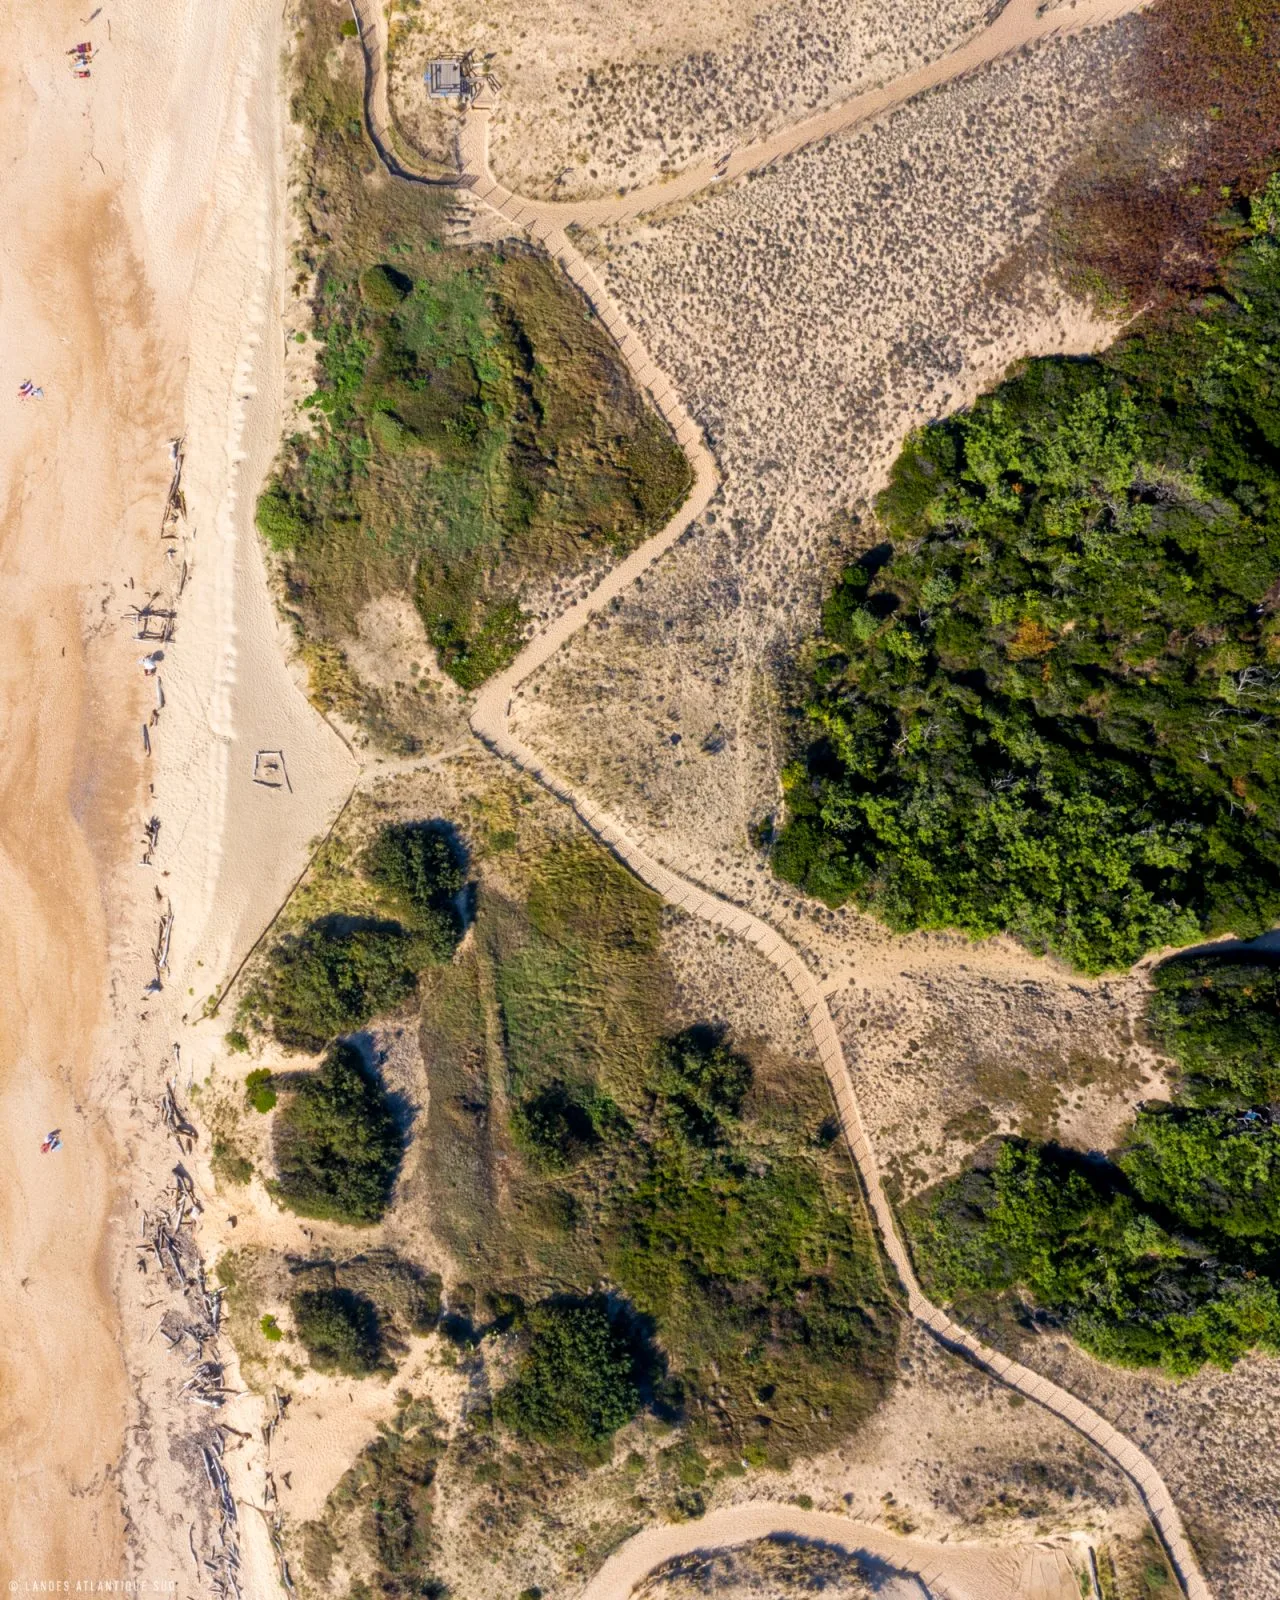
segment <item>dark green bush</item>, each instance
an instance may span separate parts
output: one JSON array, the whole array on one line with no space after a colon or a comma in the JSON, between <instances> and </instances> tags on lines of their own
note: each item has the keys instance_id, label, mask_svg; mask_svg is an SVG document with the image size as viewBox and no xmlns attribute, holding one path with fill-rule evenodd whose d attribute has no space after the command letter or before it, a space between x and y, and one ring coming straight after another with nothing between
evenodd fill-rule
<instances>
[{"instance_id":1,"label":"dark green bush","mask_svg":"<svg viewBox=\"0 0 1280 1600\"><path fill-rule=\"evenodd\" d=\"M273 1085L273 1073L268 1069L259 1068L249 1073L245 1078L246 1097L250 1106L261 1114L266 1114L273 1110L277 1102L277 1095Z\"/></svg>"},{"instance_id":2,"label":"dark green bush","mask_svg":"<svg viewBox=\"0 0 1280 1600\"><path fill-rule=\"evenodd\" d=\"M314 1072L294 1075L287 1084L287 1097L273 1124L273 1152L277 1175L271 1190L288 1208L301 1215L357 1225L379 1221L388 1205L402 1153L402 1139L381 1086L368 1073L358 1049L337 1043Z\"/></svg>"},{"instance_id":3,"label":"dark green bush","mask_svg":"<svg viewBox=\"0 0 1280 1600\"><path fill-rule=\"evenodd\" d=\"M386 313L394 312L413 289L413 280L390 265L380 264L369 268L360 275L360 287L364 302L375 310Z\"/></svg>"},{"instance_id":4,"label":"dark green bush","mask_svg":"<svg viewBox=\"0 0 1280 1600\"><path fill-rule=\"evenodd\" d=\"M388 905L405 925L420 935L421 946L437 960L449 959L461 938L462 920L457 901L467 879L460 848L448 827L438 822L392 824L383 828L367 852L365 866L370 878L382 889Z\"/></svg>"},{"instance_id":5,"label":"dark green bush","mask_svg":"<svg viewBox=\"0 0 1280 1600\"><path fill-rule=\"evenodd\" d=\"M811 649L810 751L785 774L789 818L773 857L777 873L833 904L853 897L898 929L955 926L981 937L1002 930L1089 971L1128 966L1147 949L1227 930L1252 937L1280 918L1280 632L1272 595L1280 574L1280 248L1267 230L1235 257L1218 295L1134 330L1097 360L1038 360L971 409L912 437L876 510L892 554L852 568L824 609L825 639Z\"/></svg>"},{"instance_id":6,"label":"dark green bush","mask_svg":"<svg viewBox=\"0 0 1280 1600\"><path fill-rule=\"evenodd\" d=\"M323 1372L338 1372L351 1376L366 1376L378 1368L382 1352L380 1328L376 1308L367 1298L344 1289L300 1290L291 1297L290 1305L298 1338L306 1350L312 1366Z\"/></svg>"},{"instance_id":7,"label":"dark green bush","mask_svg":"<svg viewBox=\"0 0 1280 1600\"><path fill-rule=\"evenodd\" d=\"M1157 1041L1178 1063L1184 1075L1184 1092L1201 1103L1238 1101L1253 1105L1280 1101L1280 964L1257 952L1238 950L1195 953L1162 963L1153 974L1154 990L1148 1009L1149 1024Z\"/></svg>"},{"instance_id":8,"label":"dark green bush","mask_svg":"<svg viewBox=\"0 0 1280 1600\"><path fill-rule=\"evenodd\" d=\"M277 485L266 488L259 498L256 515L257 525L272 549L278 552L291 551L305 540L308 530L308 523L298 504Z\"/></svg>"},{"instance_id":9,"label":"dark green bush","mask_svg":"<svg viewBox=\"0 0 1280 1600\"><path fill-rule=\"evenodd\" d=\"M315 1052L333 1037L355 1031L373 1018L393 1010L416 992L419 968L435 955L435 946L397 924L329 916L282 940L272 951L252 1001L265 1014L277 1039L287 1047Z\"/></svg>"},{"instance_id":10,"label":"dark green bush","mask_svg":"<svg viewBox=\"0 0 1280 1600\"><path fill-rule=\"evenodd\" d=\"M1104 1169L1078 1166L1053 1149L1005 1141L991 1170L972 1170L921 1198L908 1209L908 1221L917 1263L928 1289L945 1301L958 1302L969 1316L989 1314L1000 1293L1023 1287L1038 1305L1062 1320L1075 1338L1100 1359L1123 1366L1157 1366L1174 1375L1188 1375L1207 1363L1228 1367L1255 1346L1280 1351L1280 1298L1271 1279L1242 1271L1179 1229L1171 1234L1156 1215L1114 1187L1114 1176ZM1176 1184L1163 1197L1187 1198Z\"/></svg>"},{"instance_id":11,"label":"dark green bush","mask_svg":"<svg viewBox=\"0 0 1280 1600\"><path fill-rule=\"evenodd\" d=\"M702 1145L721 1143L726 1125L739 1115L743 1101L752 1081L749 1061L731 1051L714 1031L694 1027L666 1042L653 1084L670 1117L676 1119L685 1138Z\"/></svg>"},{"instance_id":12,"label":"dark green bush","mask_svg":"<svg viewBox=\"0 0 1280 1600\"><path fill-rule=\"evenodd\" d=\"M1270 1252L1280 1240L1280 1130L1265 1122L1259 1113L1172 1108L1140 1113L1118 1162L1142 1202L1174 1219L1183 1228L1200 1236L1217 1239L1219 1249L1232 1243Z\"/></svg>"},{"instance_id":13,"label":"dark green bush","mask_svg":"<svg viewBox=\"0 0 1280 1600\"><path fill-rule=\"evenodd\" d=\"M572 1085L556 1080L542 1086L512 1109L512 1127L518 1141L548 1170L563 1170L576 1164L622 1124L621 1113L613 1100L590 1085Z\"/></svg>"},{"instance_id":14,"label":"dark green bush","mask_svg":"<svg viewBox=\"0 0 1280 1600\"><path fill-rule=\"evenodd\" d=\"M633 1358L626 1337L610 1321L606 1302L598 1297L584 1301L548 1301L528 1311L525 1331L527 1345L517 1371L493 1399L496 1419L528 1439L597 1456L616 1431L634 1416L639 1405Z\"/></svg>"}]
</instances>

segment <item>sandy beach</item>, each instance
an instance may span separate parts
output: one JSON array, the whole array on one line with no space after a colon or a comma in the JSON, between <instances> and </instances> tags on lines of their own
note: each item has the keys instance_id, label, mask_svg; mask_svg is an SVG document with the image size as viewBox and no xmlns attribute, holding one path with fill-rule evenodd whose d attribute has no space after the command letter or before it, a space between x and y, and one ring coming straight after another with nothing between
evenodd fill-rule
<instances>
[{"instance_id":1,"label":"sandy beach","mask_svg":"<svg viewBox=\"0 0 1280 1600\"><path fill-rule=\"evenodd\" d=\"M255 3L106 5L92 14L61 0L6 0L0 88L8 114L0 127L0 325L4 333L0 564L9 638L0 673L0 875L10 912L0 936L0 1154L9 1179L0 1194L0 1460L11 1485L0 1506L0 1581L176 1579L195 1489L172 1446L190 1420L146 1345L140 1309L164 1289L134 1271L135 1207L170 1180L175 1155L154 1110L188 1015L257 936L351 784L351 758L300 695L287 666L250 521L254 496L278 439L280 358L276 310L283 188L277 7ZM154 592L177 608L177 630L161 664L164 706L144 755L142 729L159 701L124 613ZM169 440L185 435L187 517L168 542L158 537L171 471ZM144 1000L159 901L173 905L174 931L164 993ZM279 793L252 783L253 751L284 748L293 788ZM162 823L153 872L138 868L142 823L154 813ZM66 51L88 38L95 49L91 79L74 77ZM186 1079L206 1071L212 1045L187 1051ZM45 398L20 405L17 385L30 377ZM64 1149L42 1157L40 1139L58 1126Z\"/></svg>"}]
</instances>

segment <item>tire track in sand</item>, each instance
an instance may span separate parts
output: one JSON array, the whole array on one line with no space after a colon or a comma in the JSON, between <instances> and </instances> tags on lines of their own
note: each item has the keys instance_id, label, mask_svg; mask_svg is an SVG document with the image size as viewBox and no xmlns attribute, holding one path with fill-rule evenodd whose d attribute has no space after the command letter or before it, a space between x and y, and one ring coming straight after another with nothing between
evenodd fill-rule
<instances>
[{"instance_id":1,"label":"tire track in sand","mask_svg":"<svg viewBox=\"0 0 1280 1600\"><path fill-rule=\"evenodd\" d=\"M620 861L670 905L752 943L786 978L801 1005L835 1100L837 1114L888 1256L905 1288L908 1312L940 1342L1076 1429L1125 1474L1140 1494L1188 1600L1213 1600L1172 1497L1155 1465L1132 1441L1067 1390L980 1341L925 1296L901 1236L862 1120L847 1063L824 994L801 956L775 929L754 914L704 889L663 863L656 840L630 829L550 768L509 730L510 702L517 688L680 538L707 507L719 480L715 461L667 375L657 366L565 229L571 223L586 227L633 219L646 211L688 198L725 176L734 179L903 104L928 89L948 83L1040 39L1100 26L1143 7L1148 0L1084 0L1073 8L1039 14L1036 0L1011 0L992 24L953 52L903 77L719 160L696 163L671 180L608 199L573 203L524 200L495 182L488 168L488 109L469 111L460 142L462 186L544 246L586 297L614 339L632 375L669 423L694 475L689 497L666 526L609 572L595 589L534 636L509 668L484 686L470 716L471 729L489 748L561 799ZM441 180L409 171L391 151L383 16L375 0L351 0L368 72L365 105L370 135L389 173L407 180L438 184Z\"/></svg>"}]
</instances>

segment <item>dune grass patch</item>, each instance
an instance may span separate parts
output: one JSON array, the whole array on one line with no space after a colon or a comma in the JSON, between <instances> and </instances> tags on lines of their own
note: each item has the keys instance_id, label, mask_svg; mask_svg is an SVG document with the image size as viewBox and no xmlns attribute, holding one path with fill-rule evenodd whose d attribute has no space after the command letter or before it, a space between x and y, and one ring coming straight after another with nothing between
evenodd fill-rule
<instances>
[{"instance_id":1,"label":"dune grass patch","mask_svg":"<svg viewBox=\"0 0 1280 1600\"><path fill-rule=\"evenodd\" d=\"M284 594L321 678L316 690L334 709L359 714L361 696L342 651L364 603L388 592L413 598L442 667L468 690L510 662L526 630L522 601L529 586L578 569L595 556L625 552L667 521L689 489L689 468L665 424L639 393L611 340L578 291L548 257L526 247L447 247L441 238L445 195L394 181L366 182L374 157L362 131L358 55L340 45L328 7L310 7L294 59L294 114L309 141L302 204L309 231L302 259L314 275L313 332L319 346L317 387L307 400L310 426L286 440L277 471L258 503L258 526L278 561Z\"/></svg>"}]
</instances>

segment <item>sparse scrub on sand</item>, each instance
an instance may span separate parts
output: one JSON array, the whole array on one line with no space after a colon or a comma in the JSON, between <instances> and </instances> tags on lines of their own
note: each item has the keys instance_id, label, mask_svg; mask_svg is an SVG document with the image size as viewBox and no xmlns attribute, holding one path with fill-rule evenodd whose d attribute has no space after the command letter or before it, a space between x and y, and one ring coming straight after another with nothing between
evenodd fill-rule
<instances>
[{"instance_id":1,"label":"sparse scrub on sand","mask_svg":"<svg viewBox=\"0 0 1280 1600\"><path fill-rule=\"evenodd\" d=\"M440 1423L428 1402L401 1394L393 1416L347 1470L327 1500L324 1517L302 1527L302 1567L311 1583L325 1585L338 1561L344 1560L366 1574L348 1589L352 1600L361 1595L440 1597L447 1591L429 1575L435 1547L433 1516L437 1467L446 1449Z\"/></svg>"},{"instance_id":2,"label":"sparse scrub on sand","mask_svg":"<svg viewBox=\"0 0 1280 1600\"><path fill-rule=\"evenodd\" d=\"M973 408L912 438L876 506L884 542L848 569L823 610L823 639L810 650L809 755L787 772L788 820L772 856L777 873L835 904L851 896L899 929L954 926L980 936L1002 930L1091 972L1128 965L1154 945L1187 943L1206 933L1259 934L1280 915L1280 767L1276 755L1280 646L1273 609L1280 564L1280 476L1276 469L1280 250L1264 205L1213 298L1141 326L1093 362L1037 361Z\"/></svg>"},{"instance_id":3,"label":"sparse scrub on sand","mask_svg":"<svg viewBox=\"0 0 1280 1600\"><path fill-rule=\"evenodd\" d=\"M1060 251L1067 274L1139 307L1174 292L1213 286L1219 261L1234 245L1233 229L1222 213L1261 187L1280 156L1280 14L1272 0L1160 0L1143 21L1125 65L1117 106L1101 141L1065 177L1058 195Z\"/></svg>"},{"instance_id":4,"label":"sparse scrub on sand","mask_svg":"<svg viewBox=\"0 0 1280 1600\"><path fill-rule=\"evenodd\" d=\"M357 1048L340 1043L332 1047L319 1067L311 1072L290 1074L277 1081L284 1100L275 1115L271 1141L276 1174L269 1186L274 1196L299 1215L363 1226L380 1220L388 1205L401 1159L403 1141L382 1086L371 1076Z\"/></svg>"},{"instance_id":5,"label":"sparse scrub on sand","mask_svg":"<svg viewBox=\"0 0 1280 1600\"><path fill-rule=\"evenodd\" d=\"M392 92L397 121L423 151L439 156L445 148L438 108L421 93L422 68L444 45L475 48L504 84L493 126L493 161L500 179L522 194L568 196L605 193L661 178L696 158L779 128L943 54L986 20L987 0L902 0L890 12L868 0L802 0L786 5L690 3L673 9L628 1L569 13L549 0L536 0L511 13L472 10L452 0L438 0L426 14L411 15L393 31Z\"/></svg>"},{"instance_id":6,"label":"sparse scrub on sand","mask_svg":"<svg viewBox=\"0 0 1280 1600\"><path fill-rule=\"evenodd\" d=\"M350 713L362 696L343 651L363 606L383 594L411 596L442 666L463 688L474 688L513 657L525 631L522 597L529 583L579 569L595 555L625 551L662 525L688 490L689 470L675 441L635 388L614 346L579 294L548 257L517 244L500 251L442 247L439 200L392 180L371 187L359 176L373 158L360 128L356 58L325 42L334 22L328 6L314 6L295 57L296 109L310 146L303 210L311 233L303 252L315 283L313 305L319 384L305 403L311 425L287 440L279 467L258 505L258 526L277 558L284 599L323 674L315 690L334 709Z\"/></svg>"},{"instance_id":7,"label":"sparse scrub on sand","mask_svg":"<svg viewBox=\"0 0 1280 1600\"><path fill-rule=\"evenodd\" d=\"M933 1291L982 1319L1016 1307L1020 1290L1038 1313L1060 1321L1085 1348L1106 1361L1188 1375L1209 1361L1226 1368L1254 1347L1280 1354L1280 1130L1249 1094L1261 1087L1257 1070L1276 1027L1276 971L1273 963L1226 954L1173 959L1157 971L1150 1006L1152 1029L1189 1071L1193 1100L1143 1106L1111 1163L1087 1159L1056 1146L1006 1140L989 1149L979 1163L921 1197L907 1211L916 1261Z\"/></svg>"}]
</instances>

